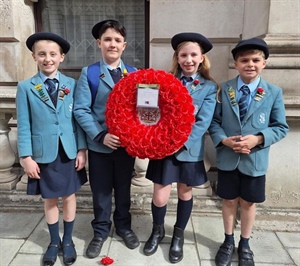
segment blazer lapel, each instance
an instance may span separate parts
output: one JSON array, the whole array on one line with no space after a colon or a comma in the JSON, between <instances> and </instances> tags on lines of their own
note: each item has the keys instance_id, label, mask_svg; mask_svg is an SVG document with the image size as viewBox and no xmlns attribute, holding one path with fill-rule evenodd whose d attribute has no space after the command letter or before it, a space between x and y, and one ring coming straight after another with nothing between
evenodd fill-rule
<instances>
[{"instance_id":1,"label":"blazer lapel","mask_svg":"<svg viewBox=\"0 0 300 266\"><path fill-rule=\"evenodd\" d=\"M267 84L262 80L261 79L260 85L259 83L258 88L262 88L264 94L260 97L259 97L255 94L253 99L251 101L248 111L245 116L244 120L246 120L262 105L271 94Z\"/></svg>"},{"instance_id":2,"label":"blazer lapel","mask_svg":"<svg viewBox=\"0 0 300 266\"><path fill-rule=\"evenodd\" d=\"M202 77L203 76L197 75L193 81L188 87L189 92L191 93L189 94L192 94L202 89L203 88L204 80Z\"/></svg>"},{"instance_id":3,"label":"blazer lapel","mask_svg":"<svg viewBox=\"0 0 300 266\"><path fill-rule=\"evenodd\" d=\"M70 95L63 94L62 90L69 88L70 90L69 81L66 76L60 73L59 81L58 94L57 104L56 109L59 110L59 108L63 105L63 101L64 101L66 97L70 97ZM60 94L62 95L60 98Z\"/></svg>"},{"instance_id":4,"label":"blazer lapel","mask_svg":"<svg viewBox=\"0 0 300 266\"><path fill-rule=\"evenodd\" d=\"M104 66L103 61L100 61L100 79L104 82L112 89L114 86L115 85L113 80L107 68Z\"/></svg>"},{"instance_id":5,"label":"blazer lapel","mask_svg":"<svg viewBox=\"0 0 300 266\"><path fill-rule=\"evenodd\" d=\"M31 80L32 86L31 91L43 102L50 107L54 109L56 109L55 108L49 96L46 88L45 85L42 80L39 76L39 74L36 74Z\"/></svg>"},{"instance_id":6,"label":"blazer lapel","mask_svg":"<svg viewBox=\"0 0 300 266\"><path fill-rule=\"evenodd\" d=\"M225 87L223 88L225 96L228 100L232 109L239 120L239 109L236 92L237 92L237 80L235 79L231 81L226 83Z\"/></svg>"}]
</instances>

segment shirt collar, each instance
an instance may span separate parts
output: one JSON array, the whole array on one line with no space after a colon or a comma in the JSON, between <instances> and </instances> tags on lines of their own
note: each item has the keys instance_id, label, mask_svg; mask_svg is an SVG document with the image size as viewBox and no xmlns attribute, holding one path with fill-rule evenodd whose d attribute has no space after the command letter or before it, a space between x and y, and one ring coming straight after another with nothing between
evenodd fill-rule
<instances>
[{"instance_id":1,"label":"shirt collar","mask_svg":"<svg viewBox=\"0 0 300 266\"><path fill-rule=\"evenodd\" d=\"M242 86L243 87L244 85L248 86L248 87L250 91L250 93L254 92L258 86L258 83L259 85L261 79L260 76L254 81L253 82L249 84L245 84L240 77L240 76L238 77L237 86L239 92Z\"/></svg>"},{"instance_id":2,"label":"shirt collar","mask_svg":"<svg viewBox=\"0 0 300 266\"><path fill-rule=\"evenodd\" d=\"M45 83L45 82L49 77L44 74L40 71L39 70L39 74L43 82ZM57 80L59 83L59 73L58 71L55 77L52 78L58 79Z\"/></svg>"},{"instance_id":3,"label":"shirt collar","mask_svg":"<svg viewBox=\"0 0 300 266\"><path fill-rule=\"evenodd\" d=\"M197 74L196 72L195 74L194 74L191 76L193 80L196 78ZM183 73L182 71L179 77L180 81L182 77L185 76Z\"/></svg>"},{"instance_id":4,"label":"shirt collar","mask_svg":"<svg viewBox=\"0 0 300 266\"><path fill-rule=\"evenodd\" d=\"M103 65L109 70L113 70L114 68L113 68L103 60ZM121 59L120 62L118 66L115 68L118 68L122 69L121 66Z\"/></svg>"}]
</instances>

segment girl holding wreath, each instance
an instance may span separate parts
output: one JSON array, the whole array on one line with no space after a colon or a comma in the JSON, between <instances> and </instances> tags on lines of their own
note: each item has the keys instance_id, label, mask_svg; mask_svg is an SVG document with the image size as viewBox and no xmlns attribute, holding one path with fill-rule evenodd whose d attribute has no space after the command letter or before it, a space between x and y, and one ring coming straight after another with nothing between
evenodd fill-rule
<instances>
[{"instance_id":1,"label":"girl holding wreath","mask_svg":"<svg viewBox=\"0 0 300 266\"><path fill-rule=\"evenodd\" d=\"M177 263L183 259L184 231L188 222L192 210L193 202L192 187L202 185L207 181L207 177L203 161L204 153L204 144L205 134L211 122L216 102L217 85L209 75L210 65L206 53L212 49L212 44L207 38L198 33L179 33L172 37L171 43L174 50L173 60L171 72L174 76L181 80L186 87L193 99L195 120L191 133L188 138L183 147L170 156L157 160L150 160L146 176L150 180L154 181L154 189L151 207L153 218L153 227L152 232L143 249L144 254L148 256L156 252L159 242L165 237L164 220L167 209L167 204L171 191L172 183L177 182L177 188L178 199L177 210L177 218L174 227L173 235L169 252L169 259L171 263Z\"/></svg>"}]
</instances>

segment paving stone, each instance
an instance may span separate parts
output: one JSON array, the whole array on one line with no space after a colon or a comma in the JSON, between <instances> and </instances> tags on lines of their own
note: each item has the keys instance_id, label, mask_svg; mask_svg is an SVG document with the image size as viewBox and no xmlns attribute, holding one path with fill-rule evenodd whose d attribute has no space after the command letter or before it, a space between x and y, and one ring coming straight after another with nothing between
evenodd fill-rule
<instances>
[{"instance_id":1,"label":"paving stone","mask_svg":"<svg viewBox=\"0 0 300 266\"><path fill-rule=\"evenodd\" d=\"M168 212L165 221L166 236L159 246L157 252L151 256L144 256L143 251L144 245L151 233L152 229L152 218L151 214L136 213L132 215L132 228L140 239L141 245L137 248L133 250L128 249L121 238L116 235L114 226L112 226L110 234L108 238L105 242L98 258L90 259L85 256L85 250L93 235L91 224L93 217L93 213L79 213L76 217L76 221L74 227L73 238L76 248L78 256L76 265L90 266L101 265L100 261L104 256L108 256L114 259L114 266L161 266L174 265L168 261L168 256L176 215ZM0 266L35 266L41 265L42 257L49 243L49 235L47 225L43 213L0 213L1 228L0 235ZM192 215L185 231L184 258L181 262L175 265L194 266L210 266L215 265L214 258L217 251L224 238L224 232L222 218L220 215ZM266 231L254 230L250 241L250 245L255 255L255 266L281 266L285 265L292 266L300 265L300 233L296 232ZM63 266L62 257L60 254L54 266ZM238 266L238 258L236 252L231 266ZM239 239L239 227L235 231L235 240L237 246ZM63 235L63 226L62 217L60 217L60 234ZM4 223L6 227L2 226Z\"/></svg>"},{"instance_id":2,"label":"paving stone","mask_svg":"<svg viewBox=\"0 0 300 266\"><path fill-rule=\"evenodd\" d=\"M4 239L2 238L0 242L0 265L3 266L7 266L13 259L16 255L22 245L23 245L24 241L23 239Z\"/></svg>"},{"instance_id":3,"label":"paving stone","mask_svg":"<svg viewBox=\"0 0 300 266\"><path fill-rule=\"evenodd\" d=\"M288 248L287 250L293 260L296 264L297 265L299 266L300 264L300 249L298 248Z\"/></svg>"},{"instance_id":4,"label":"paving stone","mask_svg":"<svg viewBox=\"0 0 300 266\"><path fill-rule=\"evenodd\" d=\"M300 250L300 233L294 232L277 232L276 234L284 246L288 247L299 248Z\"/></svg>"},{"instance_id":5,"label":"paving stone","mask_svg":"<svg viewBox=\"0 0 300 266\"><path fill-rule=\"evenodd\" d=\"M43 213L23 213L17 212L15 213L0 213L0 225L1 223L0 232L0 237L3 238L12 238L16 239L27 238L32 232L41 219L42 221Z\"/></svg>"}]
</instances>

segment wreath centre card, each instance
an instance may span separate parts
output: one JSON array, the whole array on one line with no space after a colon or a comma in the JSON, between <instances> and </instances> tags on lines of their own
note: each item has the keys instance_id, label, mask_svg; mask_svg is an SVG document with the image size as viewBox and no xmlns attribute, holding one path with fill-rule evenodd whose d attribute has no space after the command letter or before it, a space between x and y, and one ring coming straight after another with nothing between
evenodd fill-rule
<instances>
[{"instance_id":1,"label":"wreath centre card","mask_svg":"<svg viewBox=\"0 0 300 266\"><path fill-rule=\"evenodd\" d=\"M159 108L158 104L159 96L159 84L137 84L137 107L155 108Z\"/></svg>"}]
</instances>

